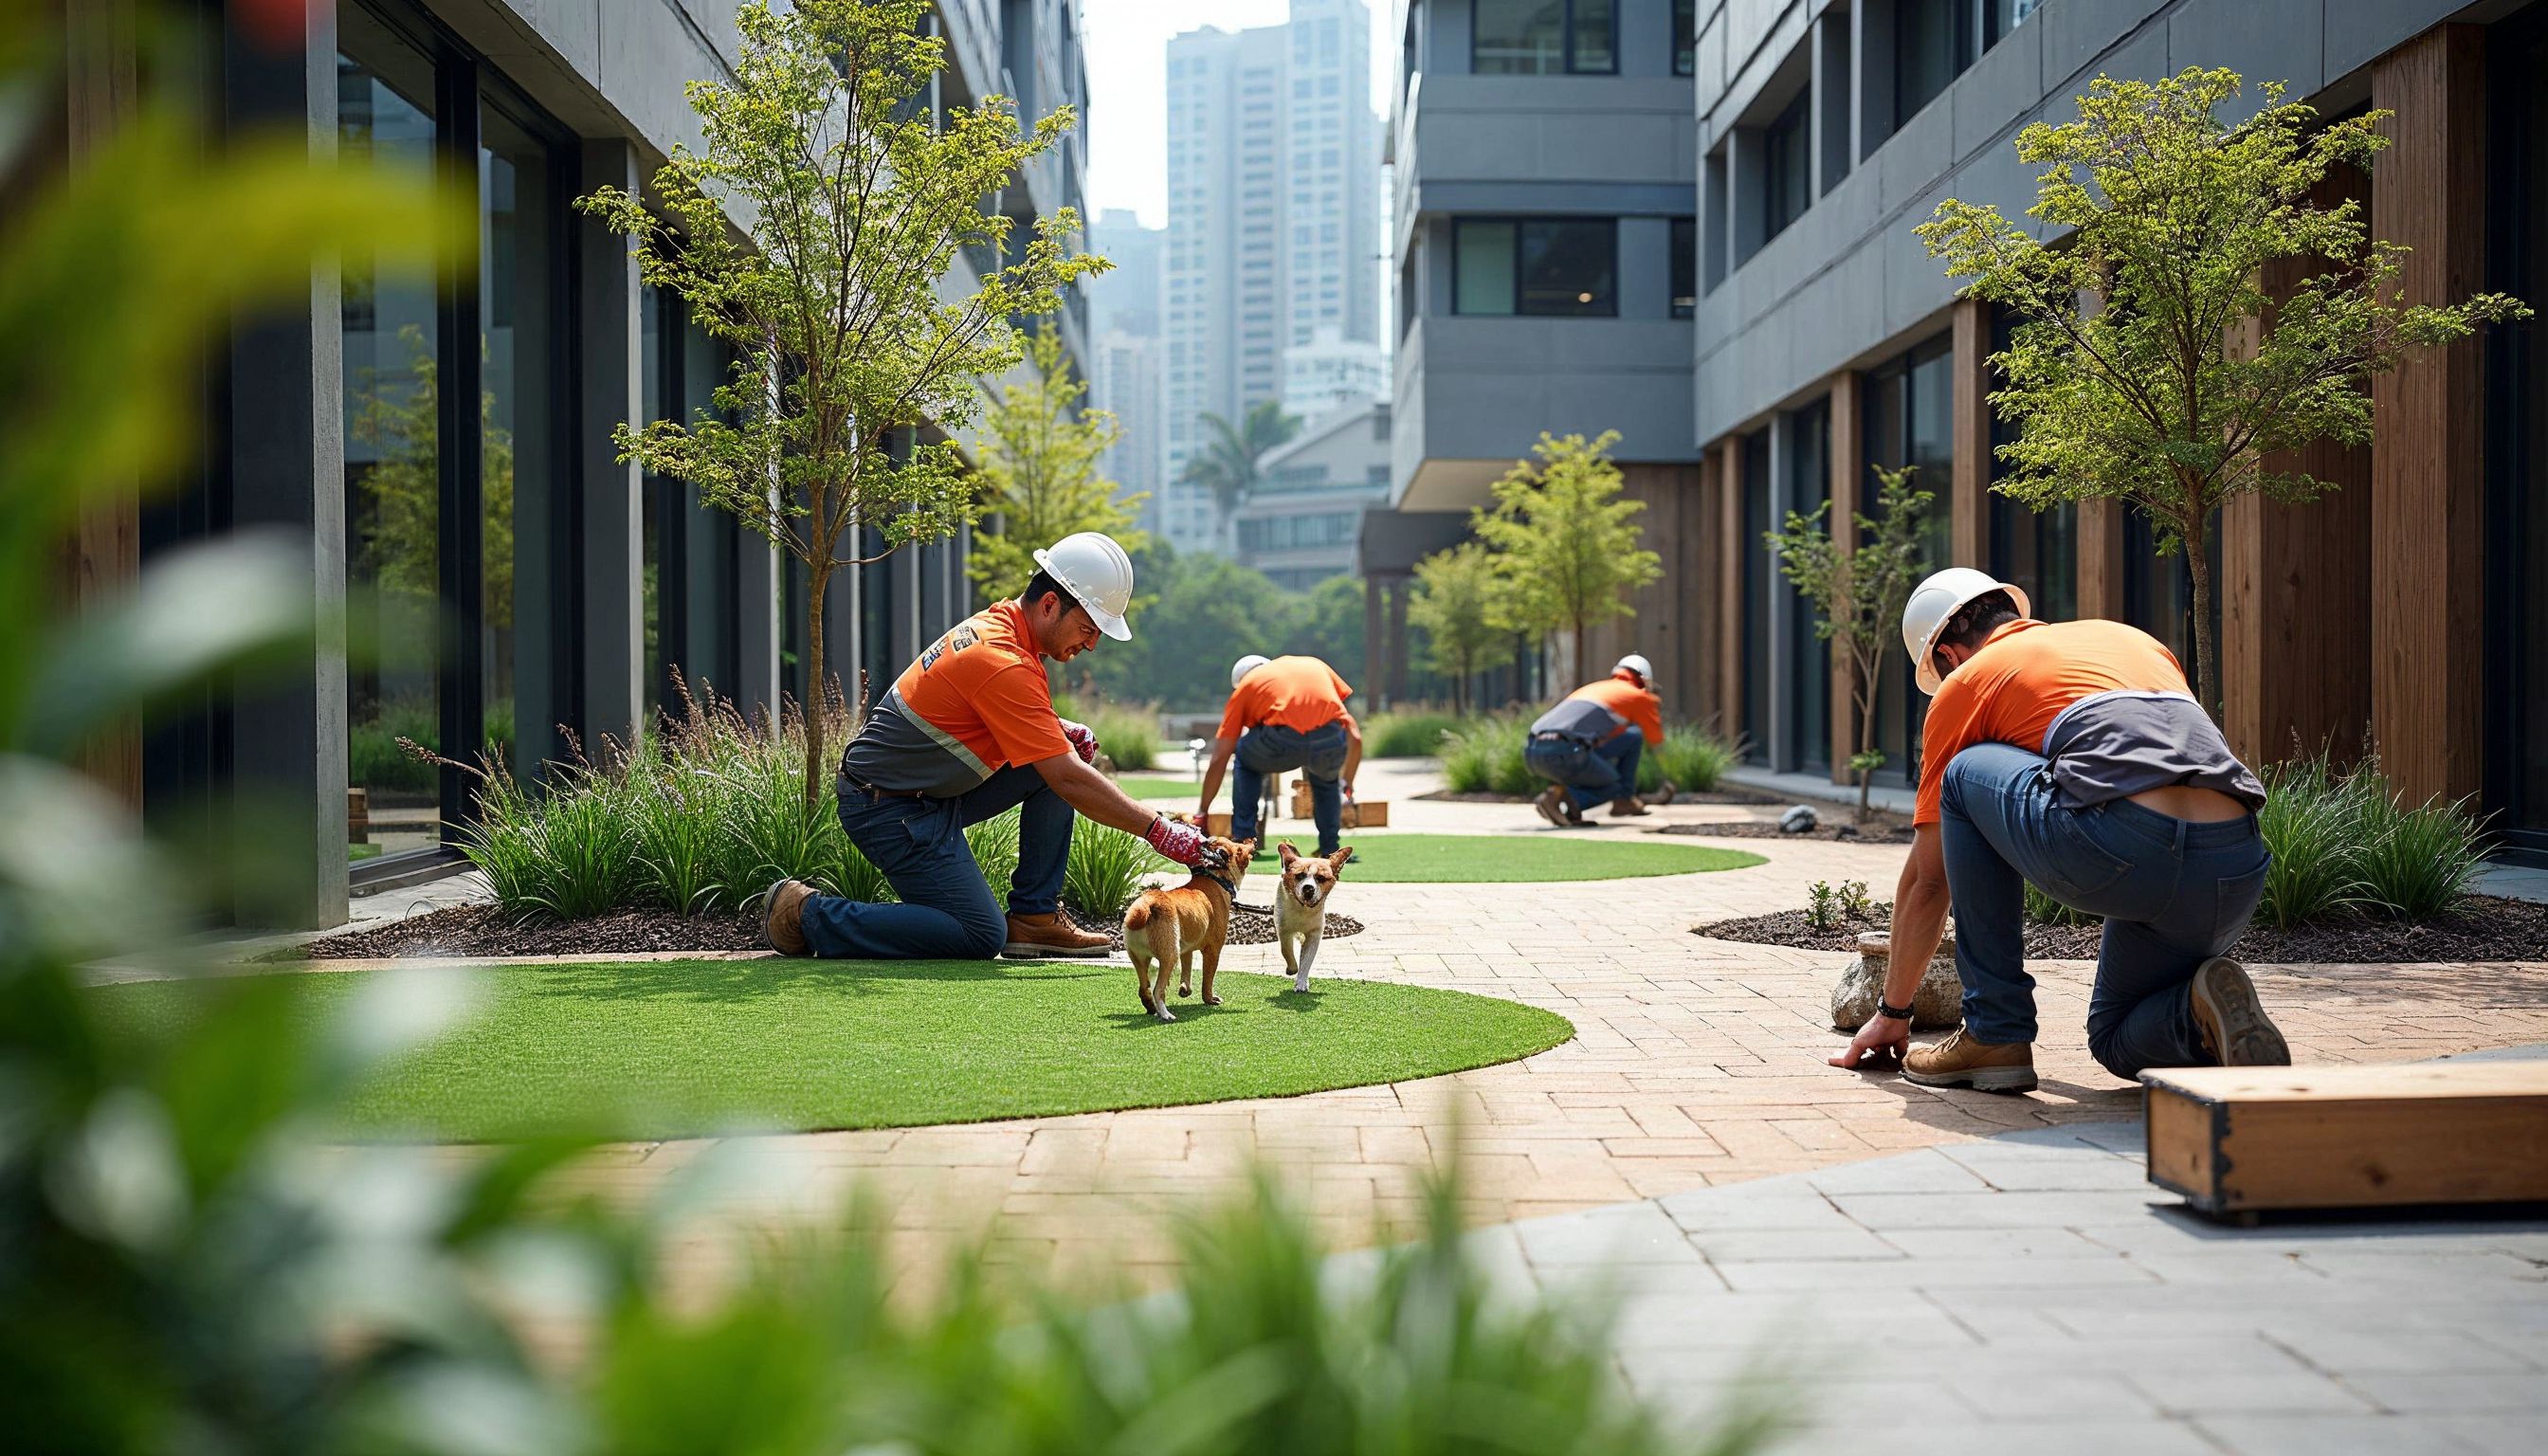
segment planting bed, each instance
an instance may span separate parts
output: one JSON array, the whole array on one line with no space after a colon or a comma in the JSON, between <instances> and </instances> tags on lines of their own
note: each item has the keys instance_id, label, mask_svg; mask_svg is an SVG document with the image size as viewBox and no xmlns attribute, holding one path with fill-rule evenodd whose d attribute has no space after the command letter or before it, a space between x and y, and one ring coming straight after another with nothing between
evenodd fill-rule
<instances>
[{"instance_id":1,"label":"planting bed","mask_svg":"<svg viewBox=\"0 0 2548 1456\"><path fill-rule=\"evenodd\" d=\"M1798 841L1848 842L1878 845L1907 845L1915 838L1908 819L1895 820L1893 816L1884 816L1861 826L1844 819L1837 823L1826 817L1815 830L1796 834L1783 832L1774 820L1749 820L1699 824L1677 824L1663 826L1647 831L1659 835L1698 837L1779 839Z\"/></svg>"},{"instance_id":2,"label":"planting bed","mask_svg":"<svg viewBox=\"0 0 2548 1456\"><path fill-rule=\"evenodd\" d=\"M2347 918L2305 924L2286 930L2255 926L2230 952L2234 958L2257 963L2487 962L2548 959L2548 904L2480 896L2470 897L2438 917L2417 924ZM1889 928L1889 905L1877 905L1870 916L1844 921L1829 931L1815 931L1803 909L1695 927L1693 933L1714 939L1825 951L1855 951L1858 933ZM2102 925L2071 926L2029 923L2024 934L2028 958L2093 960L2098 956Z\"/></svg>"}]
</instances>

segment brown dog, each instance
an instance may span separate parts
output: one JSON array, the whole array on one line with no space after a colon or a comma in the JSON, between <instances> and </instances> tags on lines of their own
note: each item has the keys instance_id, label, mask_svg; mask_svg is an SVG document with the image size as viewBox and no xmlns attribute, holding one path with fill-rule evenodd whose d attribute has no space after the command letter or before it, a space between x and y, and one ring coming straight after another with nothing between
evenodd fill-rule
<instances>
[{"instance_id":1,"label":"brown dog","mask_svg":"<svg viewBox=\"0 0 2548 1456\"><path fill-rule=\"evenodd\" d=\"M1333 855L1324 857L1304 856L1289 842L1278 844L1282 884L1275 898L1276 935L1286 968L1294 974L1294 990L1306 993L1322 935L1327 905L1341 870L1355 853L1350 846L1341 846Z\"/></svg>"},{"instance_id":2,"label":"brown dog","mask_svg":"<svg viewBox=\"0 0 2548 1456\"><path fill-rule=\"evenodd\" d=\"M1171 966L1180 971L1179 995L1191 994L1192 959L1201 959L1204 1003L1221 1004L1214 990L1219 958L1228 932L1230 906L1255 848L1255 842L1208 838L1205 856L1184 887L1146 890L1135 899L1124 917L1125 945L1136 971L1138 992L1143 1009L1164 1022L1176 1019L1168 1007L1167 977Z\"/></svg>"}]
</instances>

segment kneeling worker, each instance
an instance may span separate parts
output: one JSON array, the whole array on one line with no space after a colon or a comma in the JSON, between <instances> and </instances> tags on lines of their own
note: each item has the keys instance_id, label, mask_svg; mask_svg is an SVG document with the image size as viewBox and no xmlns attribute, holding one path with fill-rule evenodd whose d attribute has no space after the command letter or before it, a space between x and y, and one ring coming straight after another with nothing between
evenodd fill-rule
<instances>
[{"instance_id":1,"label":"kneeling worker","mask_svg":"<svg viewBox=\"0 0 2548 1456\"><path fill-rule=\"evenodd\" d=\"M1202 834L1138 805L1092 766L1100 745L1087 727L1056 718L1042 659L1068 661L1104 636L1126 642L1134 571L1123 548L1104 534L1083 531L1034 553L1039 568L1019 598L997 602L950 630L903 673L843 753L836 788L841 819L853 845L885 875L901 902L879 905L822 893L795 879L780 880L768 891L766 931L770 946L785 955L885 959L1103 955L1110 938L1081 931L1059 912L1075 813L1138 836L1169 860L1191 866L1202 857ZM1004 916L964 839L963 828L1022 805L1019 856Z\"/></svg>"},{"instance_id":2,"label":"kneeling worker","mask_svg":"<svg viewBox=\"0 0 2548 1456\"><path fill-rule=\"evenodd\" d=\"M1612 817L1632 817L1648 811L1634 789L1643 748L1664 742L1659 695L1651 689L1652 666L1642 654L1622 656L1607 679L1581 686L1531 725L1525 752L1525 767L1551 784L1533 803L1540 815L1559 827L1581 826L1584 809L1607 801ZM1668 804L1678 790L1668 781L1660 786L1654 801Z\"/></svg>"},{"instance_id":3,"label":"kneeling worker","mask_svg":"<svg viewBox=\"0 0 2548 1456\"><path fill-rule=\"evenodd\" d=\"M1265 776L1298 769L1309 777L1320 856L1333 855L1339 845L1342 797L1350 794L1364 747L1360 728L1344 704L1354 690L1322 660L1306 655L1272 659L1250 654L1232 664L1230 694L1201 786L1199 818L1209 814L1228 766L1237 760L1232 781L1232 840L1256 840Z\"/></svg>"},{"instance_id":4,"label":"kneeling worker","mask_svg":"<svg viewBox=\"0 0 2548 1456\"><path fill-rule=\"evenodd\" d=\"M1954 1036L1904 1056L1904 1077L1921 1085L2023 1091L2038 1085L2030 1051L2038 1030L2033 981L2023 962L2023 884L2030 880L2061 903L2106 919L2086 1027L2091 1054L2118 1077L2169 1066L2287 1064L2289 1050L2238 963L2222 957L2250 924L2269 864L2254 813L2266 801L2262 782L2234 757L2164 645L2132 626L2097 619L2049 624L2030 618L2024 592L1962 567L1930 576L1908 599L1902 629L1921 688L1934 696L1926 717L1913 848L1897 888L1882 1005L1834 1064L1854 1067L1869 1052L1900 1052L1907 1045L1910 1005L1953 902L1964 1024Z\"/></svg>"}]
</instances>

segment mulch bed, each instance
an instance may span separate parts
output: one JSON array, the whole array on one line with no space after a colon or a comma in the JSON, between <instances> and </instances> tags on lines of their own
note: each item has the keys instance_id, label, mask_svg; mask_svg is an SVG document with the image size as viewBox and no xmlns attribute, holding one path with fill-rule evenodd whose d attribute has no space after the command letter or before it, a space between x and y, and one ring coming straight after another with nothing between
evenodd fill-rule
<instances>
[{"instance_id":1,"label":"mulch bed","mask_svg":"<svg viewBox=\"0 0 2548 1456\"><path fill-rule=\"evenodd\" d=\"M2338 920L2280 930L2255 926L2230 951L2235 959L2261 963L2495 962L2548 959L2548 904L2474 895L2436 919L2415 925L2370 920ZM1877 906L1872 915L1826 932L1815 932L1804 909L1696 927L1692 933L1714 939L1825 951L1855 952L1858 933L1888 929L1890 906ZM2103 925L2072 926L2029 923L2025 932L2026 956L2033 959L2094 960L2098 955Z\"/></svg>"},{"instance_id":2,"label":"mulch bed","mask_svg":"<svg viewBox=\"0 0 2548 1456\"><path fill-rule=\"evenodd\" d=\"M663 910L634 910L575 921L515 917L490 904L441 910L385 925L327 936L269 958L278 959L332 959L437 956L600 956L637 953L761 951L763 918L758 912L716 913L686 917ZM1234 906L1229 945L1265 945L1276 941L1271 907L1242 904ZM1112 951L1124 951L1120 927L1071 910L1072 919L1085 930L1110 932ZM1332 912L1325 918L1326 937L1352 936L1365 929L1360 921Z\"/></svg>"},{"instance_id":3,"label":"mulch bed","mask_svg":"<svg viewBox=\"0 0 2548 1456\"><path fill-rule=\"evenodd\" d=\"M1774 820L1753 820L1700 824L1679 824L1663 826L1648 832L1663 835L1806 841L1847 842L1877 845L1907 845L1914 840L1913 828L1907 820L1897 823L1874 821L1862 826L1845 821L1835 824L1827 818L1813 830L1791 834L1781 830Z\"/></svg>"},{"instance_id":4,"label":"mulch bed","mask_svg":"<svg viewBox=\"0 0 2548 1456\"><path fill-rule=\"evenodd\" d=\"M1721 789L1705 791L1682 790L1672 801L1673 805L1693 804L1756 805L1782 802L1774 796L1750 791ZM1410 796L1417 800L1447 802L1507 804L1527 804L1533 801L1533 795L1513 795L1485 791L1455 791L1443 789Z\"/></svg>"}]
</instances>

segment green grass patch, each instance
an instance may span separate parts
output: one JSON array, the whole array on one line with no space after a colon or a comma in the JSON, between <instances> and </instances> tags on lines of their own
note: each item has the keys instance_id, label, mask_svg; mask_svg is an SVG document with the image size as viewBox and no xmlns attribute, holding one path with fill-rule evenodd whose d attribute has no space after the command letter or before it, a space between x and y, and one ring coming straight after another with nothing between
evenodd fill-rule
<instances>
[{"instance_id":1,"label":"green grass patch","mask_svg":"<svg viewBox=\"0 0 2548 1456\"><path fill-rule=\"evenodd\" d=\"M349 863L355 863L379 857L383 854L383 847L376 844L364 843L358 844L349 842L347 846L348 859Z\"/></svg>"},{"instance_id":2,"label":"green grass patch","mask_svg":"<svg viewBox=\"0 0 2548 1456\"><path fill-rule=\"evenodd\" d=\"M1129 796L1144 800L1170 799L1190 807L1200 791L1200 780L1179 775L1124 774L1115 778L1118 787ZM1228 779L1226 774L1221 797L1227 800Z\"/></svg>"},{"instance_id":3,"label":"green grass patch","mask_svg":"<svg viewBox=\"0 0 2548 1456\"><path fill-rule=\"evenodd\" d=\"M1128 967L1054 962L869 962L763 959L517 966L483 972L472 1017L437 1042L391 1063L338 1108L341 1132L363 1137L500 1140L573 1129L630 1140L703 1135L744 1128L801 1131L901 1127L1290 1095L1443 1074L1530 1055L1571 1039L1572 1024L1549 1011L1466 993L1365 980L1325 979L1297 994L1283 976L1223 971L1221 1007L1175 1002L1176 1024L1161 1024L1140 1011ZM103 1020L121 1031L162 1030L205 1005L206 982L169 981L98 988ZM345 1021L384 972L286 975L294 1017L328 1028ZM1236 961L1276 963L1271 946L1234 951Z\"/></svg>"},{"instance_id":4,"label":"green grass patch","mask_svg":"<svg viewBox=\"0 0 2548 1456\"><path fill-rule=\"evenodd\" d=\"M1504 882L1580 880L1640 877L1744 868L1765 863L1761 856L1707 847L1577 836L1466 836L1399 833L1358 837L1348 829L1341 840L1355 851L1344 879L1383 882ZM1305 849L1314 848L1315 830L1305 823L1284 823L1268 834L1259 861L1273 860L1272 845L1286 839ZM1242 898L1250 898L1251 887L1242 885Z\"/></svg>"}]
</instances>

